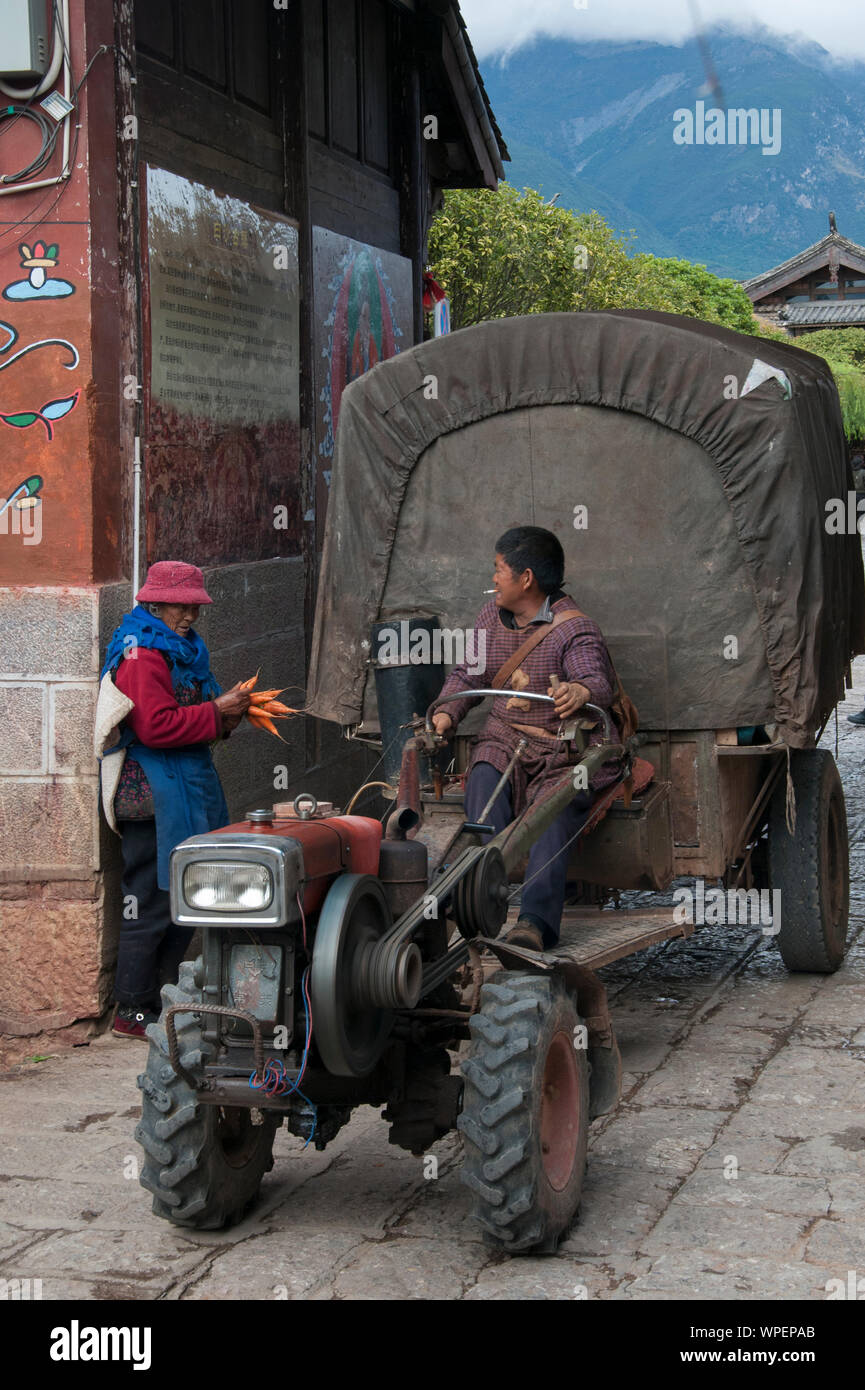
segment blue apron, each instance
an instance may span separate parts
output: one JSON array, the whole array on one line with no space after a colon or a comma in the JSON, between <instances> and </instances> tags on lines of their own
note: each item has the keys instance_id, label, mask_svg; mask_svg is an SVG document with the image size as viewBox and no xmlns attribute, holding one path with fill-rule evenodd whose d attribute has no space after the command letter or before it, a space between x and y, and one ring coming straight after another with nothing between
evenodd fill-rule
<instances>
[{"instance_id":1,"label":"blue apron","mask_svg":"<svg viewBox=\"0 0 865 1390\"><path fill-rule=\"evenodd\" d=\"M222 787L207 743L160 750L131 742L127 751L141 765L150 784L153 796L157 839L157 882L161 889L169 889L169 859L172 850L186 838L225 826L229 823L229 813Z\"/></svg>"}]
</instances>

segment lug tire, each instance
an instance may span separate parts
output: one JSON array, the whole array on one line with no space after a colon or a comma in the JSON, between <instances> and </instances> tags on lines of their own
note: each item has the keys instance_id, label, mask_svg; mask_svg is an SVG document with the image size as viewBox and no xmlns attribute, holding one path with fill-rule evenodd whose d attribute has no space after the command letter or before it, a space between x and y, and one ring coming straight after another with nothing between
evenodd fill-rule
<instances>
[{"instance_id":1,"label":"lug tire","mask_svg":"<svg viewBox=\"0 0 865 1390\"><path fill-rule=\"evenodd\" d=\"M832 754L822 749L792 751L791 772L796 802L796 831L792 837L787 830L785 813L786 779L782 777L771 802L769 829L769 874L772 890L780 890L781 925L777 940L782 959L790 972L831 973L839 968L845 956L849 908L849 852L845 802L840 776Z\"/></svg>"},{"instance_id":2,"label":"lug tire","mask_svg":"<svg viewBox=\"0 0 865 1390\"><path fill-rule=\"evenodd\" d=\"M177 1225L205 1229L217 1229L237 1223L257 1197L262 1177L273 1165L273 1139L279 1120L271 1114L242 1107L221 1107L198 1103L194 1092L169 1063L166 1031L161 1021L148 1027L149 1051L146 1071L137 1078L142 1094L142 1118L134 1133L145 1153L139 1182L153 1194L153 1213ZM181 1064L193 1075L202 1067L212 1051L202 1038L200 1020L191 1014L175 1014ZM179 985L165 985L162 990L163 1006L201 1002L201 993L194 983L192 962L180 965ZM257 1115L262 1123L252 1123Z\"/></svg>"},{"instance_id":3,"label":"lug tire","mask_svg":"<svg viewBox=\"0 0 865 1390\"><path fill-rule=\"evenodd\" d=\"M474 1195L474 1215L488 1243L509 1253L554 1251L578 1209L585 1169L589 1110L589 1087L586 1051L574 1048L575 1031L581 1020L561 978L502 971L481 992L481 1009L469 1022L473 1042L462 1070L466 1082L462 1113L457 1122L465 1140L462 1179Z\"/></svg>"}]
</instances>

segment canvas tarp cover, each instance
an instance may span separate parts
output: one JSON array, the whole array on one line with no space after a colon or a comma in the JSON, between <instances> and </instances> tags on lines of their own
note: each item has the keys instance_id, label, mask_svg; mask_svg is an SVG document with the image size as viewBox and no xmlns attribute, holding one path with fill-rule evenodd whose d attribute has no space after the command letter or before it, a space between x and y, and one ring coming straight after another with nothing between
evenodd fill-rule
<instances>
[{"instance_id":1,"label":"canvas tarp cover","mask_svg":"<svg viewBox=\"0 0 865 1390\"><path fill-rule=\"evenodd\" d=\"M560 536L568 558L566 589L602 626L625 686L638 702L643 727L718 728L772 720L793 747L807 747L841 695L848 661L865 649L865 595L859 534L829 534L826 500L846 497L852 487L836 389L824 360L786 344L761 340L689 319L634 310L499 319L434 340L381 363L348 387L341 403L312 648L307 710L345 726L375 726L374 684L369 665L371 624L387 616L436 615L444 626L470 625L490 584L493 542L509 524L543 524ZM574 509L589 498L586 530L575 530Z\"/></svg>"}]
</instances>

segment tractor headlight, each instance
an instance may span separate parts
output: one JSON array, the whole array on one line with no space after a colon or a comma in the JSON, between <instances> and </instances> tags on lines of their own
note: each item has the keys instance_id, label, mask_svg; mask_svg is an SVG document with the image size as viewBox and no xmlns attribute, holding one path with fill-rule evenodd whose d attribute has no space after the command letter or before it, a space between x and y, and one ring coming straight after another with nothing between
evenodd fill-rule
<instances>
[{"instance_id":1,"label":"tractor headlight","mask_svg":"<svg viewBox=\"0 0 865 1390\"><path fill-rule=\"evenodd\" d=\"M257 912L267 908L273 900L273 877L265 865L215 861L190 863L183 872L182 895L187 906L195 910L237 913Z\"/></svg>"},{"instance_id":2,"label":"tractor headlight","mask_svg":"<svg viewBox=\"0 0 865 1390\"><path fill-rule=\"evenodd\" d=\"M299 919L298 896L304 881L303 853L299 841L289 836L231 831L215 831L186 839L172 851L170 863L170 895L172 920L179 925L217 927L278 928Z\"/></svg>"}]
</instances>

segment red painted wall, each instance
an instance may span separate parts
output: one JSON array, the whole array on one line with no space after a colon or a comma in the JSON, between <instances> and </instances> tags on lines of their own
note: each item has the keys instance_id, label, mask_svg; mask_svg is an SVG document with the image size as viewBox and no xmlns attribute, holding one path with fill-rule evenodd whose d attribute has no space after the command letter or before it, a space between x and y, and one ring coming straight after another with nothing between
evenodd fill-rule
<instances>
[{"instance_id":1,"label":"red painted wall","mask_svg":"<svg viewBox=\"0 0 865 1390\"><path fill-rule=\"evenodd\" d=\"M0 515L0 584L85 583L117 576L119 519L118 380L116 133L114 106L114 55L109 51L95 56L101 44L114 43L112 0L71 0L69 42L74 83L79 82L90 59L96 57L72 115L72 177L51 187L29 188L0 197L0 498L5 499L29 479L29 493ZM40 133L27 118L6 117L2 143L3 173L16 172L39 151ZM38 177L52 177L62 169L62 131L52 162Z\"/></svg>"}]
</instances>

